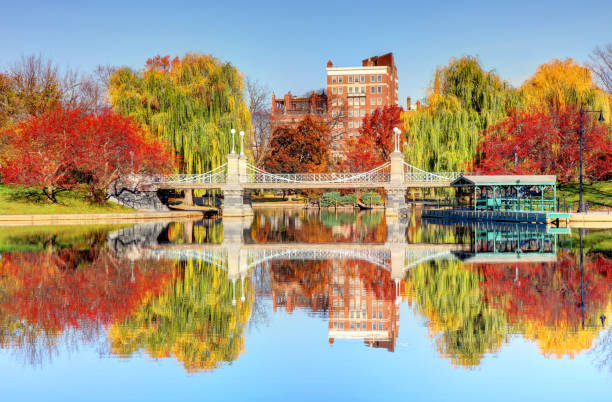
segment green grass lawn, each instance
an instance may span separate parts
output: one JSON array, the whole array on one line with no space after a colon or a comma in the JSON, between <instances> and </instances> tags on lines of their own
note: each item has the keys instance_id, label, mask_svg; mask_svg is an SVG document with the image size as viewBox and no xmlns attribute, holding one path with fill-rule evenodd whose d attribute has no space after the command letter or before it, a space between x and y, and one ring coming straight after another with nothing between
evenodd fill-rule
<instances>
[{"instance_id":1,"label":"green grass lawn","mask_svg":"<svg viewBox=\"0 0 612 402\"><path fill-rule=\"evenodd\" d=\"M0 184L0 214L56 214L79 213L106 213L135 212L135 210L109 202L98 204L89 201L89 193L84 189L79 189L63 192L57 195L57 203L52 203L37 189L32 188L16 187Z\"/></svg>"},{"instance_id":2,"label":"green grass lawn","mask_svg":"<svg viewBox=\"0 0 612 402\"><path fill-rule=\"evenodd\" d=\"M612 182L595 182L593 183L583 183L583 198L584 202L589 202L591 210L604 209L612 209ZM559 184L557 187L557 197L567 197L567 202L571 201L577 203L579 199L579 183L572 183L568 184Z\"/></svg>"}]
</instances>

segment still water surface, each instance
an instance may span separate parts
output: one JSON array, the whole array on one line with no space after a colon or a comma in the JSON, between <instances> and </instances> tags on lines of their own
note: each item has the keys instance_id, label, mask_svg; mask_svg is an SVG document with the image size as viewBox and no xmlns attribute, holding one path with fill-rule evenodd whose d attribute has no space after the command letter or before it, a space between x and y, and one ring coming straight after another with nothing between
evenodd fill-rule
<instances>
[{"instance_id":1,"label":"still water surface","mask_svg":"<svg viewBox=\"0 0 612 402\"><path fill-rule=\"evenodd\" d=\"M415 400L612 401L612 232L600 230L555 233L543 226L485 225L456 225L422 221L417 212L409 221L387 221L382 213L311 213L277 210L259 212L250 220L210 220L118 226L14 227L0 231L0 380L2 401L55 400L158 400L261 401L410 399Z\"/></svg>"}]
</instances>

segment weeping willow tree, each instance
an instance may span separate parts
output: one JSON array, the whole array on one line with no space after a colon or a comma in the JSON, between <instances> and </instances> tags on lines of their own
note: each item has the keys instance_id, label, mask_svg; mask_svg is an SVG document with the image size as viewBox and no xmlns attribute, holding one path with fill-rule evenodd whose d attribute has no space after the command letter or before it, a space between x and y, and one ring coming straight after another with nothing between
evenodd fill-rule
<instances>
[{"instance_id":1,"label":"weeping willow tree","mask_svg":"<svg viewBox=\"0 0 612 402\"><path fill-rule=\"evenodd\" d=\"M467 56L457 59L451 59L448 65L437 69L426 99L427 106L417 111L403 114L403 120L408 139L405 151L408 163L423 169L434 171L455 171L465 169L473 159L481 132L504 117L509 109L518 107L521 101L517 91L491 71L485 71L475 57Z\"/></svg>"},{"instance_id":2,"label":"weeping willow tree","mask_svg":"<svg viewBox=\"0 0 612 402\"><path fill-rule=\"evenodd\" d=\"M552 110L558 110L568 106L580 107L592 110L603 110L606 121L610 122L610 98L608 94L597 86L593 78L591 70L584 66L579 65L570 58L565 60L555 60L539 66L535 74L526 81L520 88L520 93L525 99L526 104L530 106L543 106Z\"/></svg>"},{"instance_id":3,"label":"weeping willow tree","mask_svg":"<svg viewBox=\"0 0 612 402\"><path fill-rule=\"evenodd\" d=\"M189 260L181 263L176 276L165 293L151 299L129 318L112 326L109 332L112 353L122 356L128 356L142 349L153 357L162 357L173 356L183 363L188 372L195 372L214 369L224 362L229 363L237 359L244 349L244 329L250 315L253 298L253 290L248 279L233 281L227 277L227 271L207 262Z\"/></svg>"},{"instance_id":4,"label":"weeping willow tree","mask_svg":"<svg viewBox=\"0 0 612 402\"><path fill-rule=\"evenodd\" d=\"M484 355L498 350L506 339L507 331L506 319L503 313L488 306L479 287L481 275L463 267L459 261L436 261L419 265L411 270L406 279L406 292L409 299L416 304L416 309L428 319L428 328L439 352L444 356L450 358L453 364L471 368L477 366Z\"/></svg>"},{"instance_id":5,"label":"weeping willow tree","mask_svg":"<svg viewBox=\"0 0 612 402\"><path fill-rule=\"evenodd\" d=\"M172 145L179 159L181 170L186 173L200 173L208 171L225 162L226 155L231 151L231 129L243 130L247 135L245 147L249 142L251 127L249 111L243 96L243 81L241 73L229 63L223 63L210 55L186 54L183 58L170 61L168 57L149 59L143 71L139 72L128 68L120 68L110 76L109 94L112 107L121 114L131 116ZM236 134L236 142L239 147L239 138Z\"/></svg>"}]
</instances>

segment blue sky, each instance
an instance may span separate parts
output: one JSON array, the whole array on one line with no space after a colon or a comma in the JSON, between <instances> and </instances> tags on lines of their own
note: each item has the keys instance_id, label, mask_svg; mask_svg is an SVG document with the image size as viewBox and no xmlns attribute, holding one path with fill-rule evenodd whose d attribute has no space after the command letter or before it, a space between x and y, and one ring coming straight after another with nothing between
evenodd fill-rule
<instances>
[{"instance_id":1,"label":"blue sky","mask_svg":"<svg viewBox=\"0 0 612 402\"><path fill-rule=\"evenodd\" d=\"M450 56L478 55L486 69L494 69L513 84L518 85L533 73L538 65L551 59L571 57L580 62L586 61L594 47L612 41L612 2L595 0L583 3L576 1L406 1L269 1L130 1L2 1L3 19L0 28L0 66L5 67L23 55L35 53L53 58L61 66L69 66L83 72L91 71L98 64L123 65L140 68L148 58L157 54L181 55L188 51L210 53L237 66L240 70L265 84L278 95L290 90L296 95L324 86L325 64L329 58L338 66L358 65L363 58L391 51L395 53L400 85L400 103L404 105L407 95L414 99L423 97L436 66L446 64Z\"/></svg>"}]
</instances>

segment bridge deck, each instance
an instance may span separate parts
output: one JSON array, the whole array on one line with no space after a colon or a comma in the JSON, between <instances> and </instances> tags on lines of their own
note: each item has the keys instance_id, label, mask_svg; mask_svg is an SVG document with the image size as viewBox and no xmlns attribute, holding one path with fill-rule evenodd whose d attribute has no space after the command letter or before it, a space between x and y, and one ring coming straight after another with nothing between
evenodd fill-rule
<instances>
[{"instance_id":1,"label":"bridge deck","mask_svg":"<svg viewBox=\"0 0 612 402\"><path fill-rule=\"evenodd\" d=\"M296 190L297 189L358 189L381 188L387 189L390 188L398 188L397 184L392 184L388 182L352 183L302 183L296 182L294 183L240 183L241 188L254 190L267 189L271 190L280 189ZM229 187L227 184L213 183L160 183L155 185L160 189L223 189ZM419 181L401 183L399 188L433 188L450 187L450 181L446 182Z\"/></svg>"},{"instance_id":2,"label":"bridge deck","mask_svg":"<svg viewBox=\"0 0 612 402\"><path fill-rule=\"evenodd\" d=\"M376 243L372 244L364 243L257 243L255 244L240 244L240 248L253 251L268 250L302 249L309 250L313 249L322 250L355 250L359 249L370 250L387 250L392 246L398 245L406 250L419 251L423 250L438 251L464 251L469 250L470 246L466 244L458 244L454 243L446 244L435 244L417 243L413 244L399 243ZM225 248L228 243L206 244L161 244L155 247L159 249L178 250L217 250ZM228 242L233 245L236 243Z\"/></svg>"}]
</instances>

